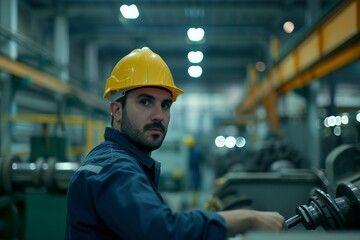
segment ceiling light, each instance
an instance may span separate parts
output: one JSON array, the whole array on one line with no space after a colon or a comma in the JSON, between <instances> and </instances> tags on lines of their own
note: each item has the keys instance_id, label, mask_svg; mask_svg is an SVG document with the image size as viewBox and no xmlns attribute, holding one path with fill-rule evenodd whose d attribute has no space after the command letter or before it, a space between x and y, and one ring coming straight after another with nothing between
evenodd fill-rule
<instances>
[{"instance_id":1,"label":"ceiling light","mask_svg":"<svg viewBox=\"0 0 360 240\"><path fill-rule=\"evenodd\" d=\"M138 9L135 4L129 5L125 5L125 4L120 7L120 11L124 18L129 19L137 19L139 17L139 13Z\"/></svg>"},{"instance_id":2,"label":"ceiling light","mask_svg":"<svg viewBox=\"0 0 360 240\"><path fill-rule=\"evenodd\" d=\"M329 119L327 116L324 120L324 126L326 127L330 127L329 123Z\"/></svg>"},{"instance_id":3,"label":"ceiling light","mask_svg":"<svg viewBox=\"0 0 360 240\"><path fill-rule=\"evenodd\" d=\"M196 78L200 77L202 73L202 68L199 66L190 66L188 69L188 73L191 77Z\"/></svg>"},{"instance_id":4,"label":"ceiling light","mask_svg":"<svg viewBox=\"0 0 360 240\"><path fill-rule=\"evenodd\" d=\"M202 28L189 28L187 32L188 38L192 41L201 41L203 39L205 32Z\"/></svg>"},{"instance_id":5,"label":"ceiling light","mask_svg":"<svg viewBox=\"0 0 360 240\"><path fill-rule=\"evenodd\" d=\"M235 137L231 136L230 136L226 138L225 141L225 146L228 148L232 148L236 145L236 141Z\"/></svg>"},{"instance_id":6,"label":"ceiling light","mask_svg":"<svg viewBox=\"0 0 360 240\"><path fill-rule=\"evenodd\" d=\"M335 119L335 124L336 126L340 126L341 124L341 116L336 116Z\"/></svg>"},{"instance_id":7,"label":"ceiling light","mask_svg":"<svg viewBox=\"0 0 360 240\"><path fill-rule=\"evenodd\" d=\"M261 72L265 71L266 67L265 63L261 61L257 61L259 62L256 62L255 67L257 70Z\"/></svg>"},{"instance_id":8,"label":"ceiling light","mask_svg":"<svg viewBox=\"0 0 360 240\"><path fill-rule=\"evenodd\" d=\"M236 140L236 146L239 148L241 148L245 146L246 142L246 141L244 137L237 137Z\"/></svg>"},{"instance_id":9,"label":"ceiling light","mask_svg":"<svg viewBox=\"0 0 360 240\"><path fill-rule=\"evenodd\" d=\"M225 137L223 136L219 136L218 137L217 136L215 140L215 144L217 147L221 147L225 146Z\"/></svg>"},{"instance_id":10,"label":"ceiling light","mask_svg":"<svg viewBox=\"0 0 360 240\"><path fill-rule=\"evenodd\" d=\"M346 125L347 124L349 123L349 119L348 115L342 115L341 118L341 123Z\"/></svg>"},{"instance_id":11,"label":"ceiling light","mask_svg":"<svg viewBox=\"0 0 360 240\"><path fill-rule=\"evenodd\" d=\"M329 116L328 119L328 123L330 127L334 127L336 122L336 117L334 116Z\"/></svg>"},{"instance_id":12,"label":"ceiling light","mask_svg":"<svg viewBox=\"0 0 360 240\"><path fill-rule=\"evenodd\" d=\"M290 21L288 21L283 24L283 28L286 33L292 33L295 27L294 23Z\"/></svg>"},{"instance_id":13,"label":"ceiling light","mask_svg":"<svg viewBox=\"0 0 360 240\"><path fill-rule=\"evenodd\" d=\"M340 136L341 134L341 128L338 126L336 126L333 130L334 135L336 136Z\"/></svg>"},{"instance_id":14,"label":"ceiling light","mask_svg":"<svg viewBox=\"0 0 360 240\"><path fill-rule=\"evenodd\" d=\"M192 63L200 63L202 61L203 57L203 53L200 51L192 51L188 53L188 60Z\"/></svg>"}]
</instances>

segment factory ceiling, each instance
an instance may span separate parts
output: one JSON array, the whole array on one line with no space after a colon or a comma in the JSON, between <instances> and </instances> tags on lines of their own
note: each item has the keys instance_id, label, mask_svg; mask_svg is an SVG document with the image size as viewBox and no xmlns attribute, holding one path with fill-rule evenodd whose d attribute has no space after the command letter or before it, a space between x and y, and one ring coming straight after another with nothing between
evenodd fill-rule
<instances>
[{"instance_id":1,"label":"factory ceiling","mask_svg":"<svg viewBox=\"0 0 360 240\"><path fill-rule=\"evenodd\" d=\"M332 0L209 0L194 1L182 0L143 0L139 1L99 0L21 0L20 3L31 9L41 18L44 32L53 28L55 14L61 12L66 14L69 26L70 40L73 46L81 46L90 40L97 44L100 63L105 60L115 62L134 48L148 46L161 55L168 64L173 73L177 85L187 90L200 91L214 93L227 88L246 88L247 66L253 65L260 60L269 66L271 59L270 52L271 36L277 36L282 46L289 43L300 31L310 24L312 20L323 13L329 6L338 1ZM202 75L198 78L193 78L188 75L188 69L191 65L187 58L189 51L202 51L204 55L203 61L199 64L203 70ZM136 4L139 11L139 18L131 20L124 19L121 15L119 9L122 4ZM203 28L205 32L204 39L199 42L191 42L187 36L187 31L190 27ZM289 34L284 32L283 23L291 20L295 25L295 31Z\"/></svg>"}]
</instances>

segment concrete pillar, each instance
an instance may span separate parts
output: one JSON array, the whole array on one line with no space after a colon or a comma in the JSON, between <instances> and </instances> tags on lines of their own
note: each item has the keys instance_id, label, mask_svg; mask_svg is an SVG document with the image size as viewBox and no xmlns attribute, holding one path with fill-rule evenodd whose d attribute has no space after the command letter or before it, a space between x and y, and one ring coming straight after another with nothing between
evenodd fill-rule
<instances>
[{"instance_id":1,"label":"concrete pillar","mask_svg":"<svg viewBox=\"0 0 360 240\"><path fill-rule=\"evenodd\" d=\"M321 8L321 2L318 0L307 0L307 11L305 17L305 21L307 25L309 25L313 24L315 17L319 12L319 11Z\"/></svg>"},{"instance_id":2,"label":"concrete pillar","mask_svg":"<svg viewBox=\"0 0 360 240\"><path fill-rule=\"evenodd\" d=\"M308 135L309 133L307 145L308 144L309 153L310 167L320 168L321 162L321 151L320 138L321 140L320 133L321 135L320 129L317 128L317 122L319 119L319 111L316 100L317 99L317 95L320 90L320 83L317 81L313 81L309 86L307 101L307 117Z\"/></svg>"},{"instance_id":3,"label":"concrete pillar","mask_svg":"<svg viewBox=\"0 0 360 240\"><path fill-rule=\"evenodd\" d=\"M318 93L320 89L320 83L316 80L309 84L309 89L307 101L307 119L308 133L309 135L307 145L308 143L309 154L310 166L318 168L321 167L321 143L320 145L321 138L320 134L320 129L317 128L316 124L319 119L319 110L317 106L316 98ZM307 11L305 17L305 23L309 26L314 23L315 18L321 8L319 0L307 0Z\"/></svg>"},{"instance_id":4,"label":"concrete pillar","mask_svg":"<svg viewBox=\"0 0 360 240\"><path fill-rule=\"evenodd\" d=\"M57 13L55 17L54 28L55 28L54 35L54 56L56 60L56 61L60 66L60 71L58 75L61 81L66 82L70 81L69 80L69 34L68 23L67 18L63 10L60 8Z\"/></svg>"},{"instance_id":5,"label":"concrete pillar","mask_svg":"<svg viewBox=\"0 0 360 240\"><path fill-rule=\"evenodd\" d=\"M5 29L13 33L16 33L18 28L18 1L16 0L0 0L0 22L1 26L5 27ZM17 47L16 43L12 40L7 41L3 44L5 45L1 45L2 51L3 52L12 59L16 59L17 57Z\"/></svg>"},{"instance_id":6,"label":"concrete pillar","mask_svg":"<svg viewBox=\"0 0 360 240\"><path fill-rule=\"evenodd\" d=\"M85 47L85 60L84 58L85 66L85 76L87 81L86 86L94 86L94 88L90 88L89 90L96 90L99 91L94 93L101 95L102 95L104 86L103 81L98 81L99 75L98 71L99 67L98 60L98 47L96 43L94 42L88 42Z\"/></svg>"},{"instance_id":7,"label":"concrete pillar","mask_svg":"<svg viewBox=\"0 0 360 240\"><path fill-rule=\"evenodd\" d=\"M337 115L336 105L335 101L336 97L336 78L335 80L333 76L328 76L327 79L328 86L329 90L329 94L330 102L328 107L328 111L329 115Z\"/></svg>"},{"instance_id":8,"label":"concrete pillar","mask_svg":"<svg viewBox=\"0 0 360 240\"><path fill-rule=\"evenodd\" d=\"M1 109L0 116L8 115L12 115L16 114L17 109L14 99L14 92L13 85L12 76L4 72L0 72L0 82L1 88L0 92L1 96L0 105ZM18 0L0 0L0 25L12 33L16 33L18 26ZM0 154L1 156L9 154L11 151L11 133L12 125L10 122L2 121L0 123L0 132L1 136L0 141ZM18 51L16 43L12 40L3 42L0 46L1 52L12 59L16 59L17 57Z\"/></svg>"}]
</instances>

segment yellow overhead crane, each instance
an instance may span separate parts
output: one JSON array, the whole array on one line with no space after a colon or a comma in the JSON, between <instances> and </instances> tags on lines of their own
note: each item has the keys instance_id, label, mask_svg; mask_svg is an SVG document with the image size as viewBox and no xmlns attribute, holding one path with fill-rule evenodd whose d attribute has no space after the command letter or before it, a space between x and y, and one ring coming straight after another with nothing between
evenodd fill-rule
<instances>
[{"instance_id":1,"label":"yellow overhead crane","mask_svg":"<svg viewBox=\"0 0 360 240\"><path fill-rule=\"evenodd\" d=\"M5 56L0 54L0 69L8 73L21 78L29 78L31 81L31 83L43 88L47 89L51 91L63 94L68 94L72 96L78 97L82 102L86 103L90 103L92 107L105 111L108 108L105 101L99 98L90 95L85 92L79 88L70 85L62 82L58 79L51 75L40 71L40 70L33 68L24 64L11 59Z\"/></svg>"},{"instance_id":2,"label":"yellow overhead crane","mask_svg":"<svg viewBox=\"0 0 360 240\"><path fill-rule=\"evenodd\" d=\"M85 131L86 135L84 141L84 145L76 147L70 146L69 152L74 155L81 155L85 154L89 151L96 145L102 141L105 127L105 123L103 121L97 120L88 119L83 116L77 115L67 115L61 116L54 114L40 114L42 115L34 114L22 114L18 115L0 115L0 121L18 122L22 122L37 123L41 124L45 123L51 125L57 124L60 122L70 127L78 127L86 129ZM17 155L29 155L28 151L23 153L17 153Z\"/></svg>"},{"instance_id":3,"label":"yellow overhead crane","mask_svg":"<svg viewBox=\"0 0 360 240\"><path fill-rule=\"evenodd\" d=\"M253 112L262 100L267 113L268 119L273 132L278 133L279 122L276 107L277 97L287 93L294 89L303 87L312 81L322 77L360 58L360 0L346 0L339 1L338 5L309 30L307 34L288 52L283 56L278 58L260 84L250 76L249 91L247 97L240 104L236 110L238 116Z\"/></svg>"}]
</instances>

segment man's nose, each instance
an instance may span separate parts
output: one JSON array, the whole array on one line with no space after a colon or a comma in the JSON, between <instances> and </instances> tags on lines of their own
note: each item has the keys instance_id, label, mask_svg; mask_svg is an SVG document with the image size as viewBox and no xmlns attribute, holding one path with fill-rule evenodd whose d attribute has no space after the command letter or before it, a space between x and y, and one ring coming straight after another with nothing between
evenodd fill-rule
<instances>
[{"instance_id":1,"label":"man's nose","mask_svg":"<svg viewBox=\"0 0 360 240\"><path fill-rule=\"evenodd\" d=\"M161 105L162 104L155 104L153 108L152 116L152 120L155 120L162 121L164 117L164 111Z\"/></svg>"}]
</instances>

